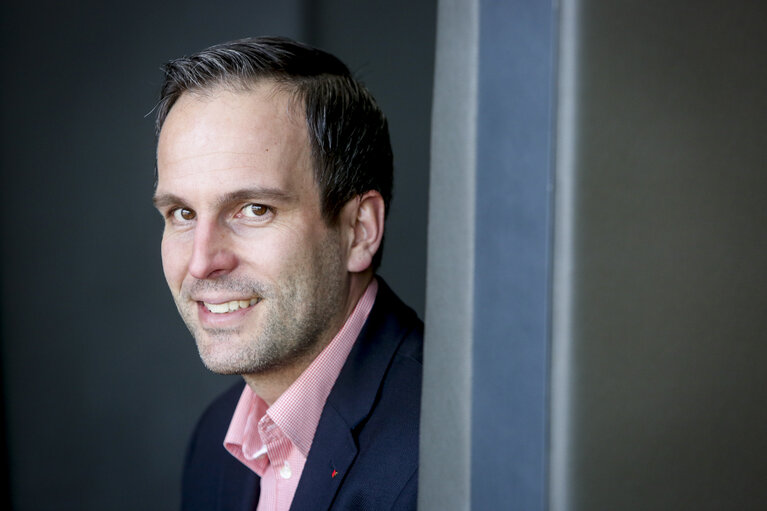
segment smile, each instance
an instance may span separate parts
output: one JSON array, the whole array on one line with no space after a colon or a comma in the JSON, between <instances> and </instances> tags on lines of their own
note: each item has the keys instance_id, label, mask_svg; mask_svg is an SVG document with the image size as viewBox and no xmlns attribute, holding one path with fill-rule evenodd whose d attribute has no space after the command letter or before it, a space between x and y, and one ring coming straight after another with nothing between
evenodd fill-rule
<instances>
[{"instance_id":1,"label":"smile","mask_svg":"<svg viewBox=\"0 0 767 511\"><path fill-rule=\"evenodd\" d=\"M217 314L223 314L236 311L242 309L247 308L256 304L262 300L259 298L252 298L248 300L234 300L227 302L215 304L214 303L202 302L205 307L212 313Z\"/></svg>"}]
</instances>

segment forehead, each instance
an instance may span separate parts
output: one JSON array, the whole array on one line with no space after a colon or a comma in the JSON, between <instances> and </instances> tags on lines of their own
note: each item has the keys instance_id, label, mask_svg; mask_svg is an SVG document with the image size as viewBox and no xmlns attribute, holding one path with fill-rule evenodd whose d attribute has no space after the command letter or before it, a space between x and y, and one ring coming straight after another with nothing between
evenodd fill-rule
<instances>
[{"instance_id":1,"label":"forehead","mask_svg":"<svg viewBox=\"0 0 767 511\"><path fill-rule=\"evenodd\" d=\"M252 185L265 180L269 186L305 185L313 180L306 124L301 109L295 107L293 95L278 88L271 82L262 82L245 91L220 88L203 92L186 92L180 96L168 113L159 136L157 149L158 193L169 187L184 188L191 186L236 186L240 183ZM166 190L174 193L178 190Z\"/></svg>"}]
</instances>

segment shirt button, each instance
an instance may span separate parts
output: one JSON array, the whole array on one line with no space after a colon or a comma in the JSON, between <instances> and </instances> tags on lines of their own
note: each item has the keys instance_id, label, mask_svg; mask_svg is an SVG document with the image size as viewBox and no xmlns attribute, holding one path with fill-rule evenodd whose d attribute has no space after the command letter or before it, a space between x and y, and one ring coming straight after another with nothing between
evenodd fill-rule
<instances>
[{"instance_id":1,"label":"shirt button","mask_svg":"<svg viewBox=\"0 0 767 511\"><path fill-rule=\"evenodd\" d=\"M283 479L288 479L291 477L292 473L291 469L288 462L286 460L283 466L282 466L280 470L280 474Z\"/></svg>"}]
</instances>

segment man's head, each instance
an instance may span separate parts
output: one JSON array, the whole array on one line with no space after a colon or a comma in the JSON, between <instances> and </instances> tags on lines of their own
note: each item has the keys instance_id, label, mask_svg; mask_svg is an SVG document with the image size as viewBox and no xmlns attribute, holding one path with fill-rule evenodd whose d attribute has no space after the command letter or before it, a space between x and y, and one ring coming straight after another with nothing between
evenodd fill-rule
<instances>
[{"instance_id":1,"label":"man's head","mask_svg":"<svg viewBox=\"0 0 767 511\"><path fill-rule=\"evenodd\" d=\"M353 198L371 190L379 192L384 200L385 214L388 215L393 185L393 161L387 120L372 96L363 85L354 79L346 65L331 54L286 38L276 37L255 37L216 45L191 56L172 60L163 67L165 78L157 108L156 131L158 135L172 106L186 92L205 93L222 87L235 91L246 91L259 81L268 80L276 83L295 99L305 118L311 147L315 177L320 191L322 214L329 224L335 222L343 205ZM373 269L380 265L382 246L373 260Z\"/></svg>"},{"instance_id":2,"label":"man's head","mask_svg":"<svg viewBox=\"0 0 767 511\"><path fill-rule=\"evenodd\" d=\"M334 57L291 41L273 38L246 40L219 46L169 64L158 115L157 186L154 203L165 219L162 249L164 271L179 311L195 337L204 362L212 370L223 373L267 374L305 366L338 332L372 274L382 237L385 213L391 188L391 160L386 121L367 92L349 76L345 67Z\"/></svg>"}]
</instances>

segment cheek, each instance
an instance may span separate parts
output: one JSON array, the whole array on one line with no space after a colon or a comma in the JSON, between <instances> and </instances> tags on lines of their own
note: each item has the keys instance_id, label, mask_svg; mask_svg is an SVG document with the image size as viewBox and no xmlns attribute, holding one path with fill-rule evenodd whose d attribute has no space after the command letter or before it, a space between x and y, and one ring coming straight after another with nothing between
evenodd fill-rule
<instances>
[{"instance_id":1,"label":"cheek","mask_svg":"<svg viewBox=\"0 0 767 511\"><path fill-rule=\"evenodd\" d=\"M271 279L279 278L287 267L291 266L291 262L296 256L294 248L287 240L279 237L262 237L255 243L252 239L237 245L236 251L239 255L240 261L244 263L244 271L263 277Z\"/></svg>"},{"instance_id":2,"label":"cheek","mask_svg":"<svg viewBox=\"0 0 767 511\"><path fill-rule=\"evenodd\" d=\"M164 274L167 282L172 291L177 291L180 287L186 272L186 267L188 259L187 251L184 244L178 242L178 240L163 238L161 245L161 254Z\"/></svg>"},{"instance_id":3,"label":"cheek","mask_svg":"<svg viewBox=\"0 0 767 511\"><path fill-rule=\"evenodd\" d=\"M247 261L247 266L250 270L264 277L271 279L280 279L288 277L295 277L297 273L301 273L311 262L315 256L317 246L314 239L314 233L300 232L282 229L269 232L270 236L260 236L242 242L237 248L242 261Z\"/></svg>"}]
</instances>

